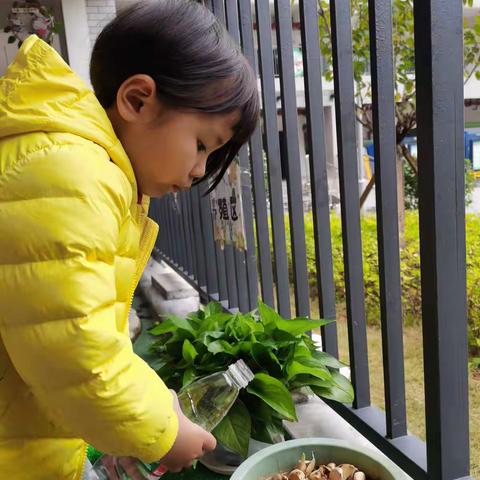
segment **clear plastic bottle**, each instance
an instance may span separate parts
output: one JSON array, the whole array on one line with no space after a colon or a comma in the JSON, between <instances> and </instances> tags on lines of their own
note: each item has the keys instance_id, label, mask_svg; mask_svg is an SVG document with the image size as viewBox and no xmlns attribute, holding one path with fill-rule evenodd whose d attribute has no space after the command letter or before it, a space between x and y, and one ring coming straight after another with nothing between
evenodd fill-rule
<instances>
[{"instance_id":1,"label":"clear plastic bottle","mask_svg":"<svg viewBox=\"0 0 480 480\"><path fill-rule=\"evenodd\" d=\"M253 378L253 374L243 360L239 360L230 366L226 371L216 373L200 379L187 386L179 393L178 398L183 413L192 421L208 431L213 430L227 414L238 396L240 389L245 388ZM102 456L92 468L97 477L92 476L92 480L96 478L102 480L143 478L149 480L159 479L167 470L160 462L147 465L140 461L135 464L135 477L132 477L131 469L133 465L129 464L129 474L122 465L122 457ZM108 469L104 466L107 458L110 465ZM115 465L113 469L117 472L112 474L112 461Z\"/></svg>"}]
</instances>

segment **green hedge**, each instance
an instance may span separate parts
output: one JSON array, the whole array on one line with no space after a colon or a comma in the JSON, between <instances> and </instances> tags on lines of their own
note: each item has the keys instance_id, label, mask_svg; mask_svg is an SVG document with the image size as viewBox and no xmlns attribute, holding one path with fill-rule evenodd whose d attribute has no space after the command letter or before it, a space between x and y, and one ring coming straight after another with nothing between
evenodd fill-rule
<instances>
[{"instance_id":1,"label":"green hedge","mask_svg":"<svg viewBox=\"0 0 480 480\"><path fill-rule=\"evenodd\" d=\"M418 214L416 211L407 211L405 222L405 247L401 252L401 271L403 315L405 325L420 324L421 318L420 273L419 238ZM475 357L480 356L480 215L467 215L466 229L467 239L467 287L469 330L469 341L471 354ZM378 325L380 320L377 235L375 215L364 215L361 222L366 312L368 324ZM345 296L342 241L341 234L341 221L338 215L332 214L331 219L332 251L337 302L344 302ZM317 296L314 237L312 218L312 214L306 214L305 219L306 242L310 289L311 297ZM286 219L287 231L287 243L290 242L288 227L288 219ZM290 245L287 245L290 260Z\"/></svg>"}]
</instances>

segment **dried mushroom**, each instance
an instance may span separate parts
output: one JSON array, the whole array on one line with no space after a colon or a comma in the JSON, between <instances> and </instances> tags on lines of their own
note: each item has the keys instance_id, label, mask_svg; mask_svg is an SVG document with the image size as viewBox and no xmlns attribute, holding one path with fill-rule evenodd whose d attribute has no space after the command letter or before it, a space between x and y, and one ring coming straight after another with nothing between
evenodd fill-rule
<instances>
[{"instance_id":1,"label":"dried mushroom","mask_svg":"<svg viewBox=\"0 0 480 480\"><path fill-rule=\"evenodd\" d=\"M264 480L369 480L364 472L360 471L355 465L349 464L342 464L338 465L333 462L325 464L318 464L312 452L312 460L307 460L304 453L291 471L280 472Z\"/></svg>"},{"instance_id":2,"label":"dried mushroom","mask_svg":"<svg viewBox=\"0 0 480 480\"><path fill-rule=\"evenodd\" d=\"M366 476L363 472L359 471L358 471L354 474L353 479L354 480L366 480Z\"/></svg>"},{"instance_id":3,"label":"dried mushroom","mask_svg":"<svg viewBox=\"0 0 480 480\"><path fill-rule=\"evenodd\" d=\"M347 476L346 478L345 476L342 469L340 467L336 467L332 469L329 475L329 480L346 480Z\"/></svg>"},{"instance_id":4,"label":"dried mushroom","mask_svg":"<svg viewBox=\"0 0 480 480\"><path fill-rule=\"evenodd\" d=\"M288 475L288 480L305 480L306 478L305 472L301 470L297 468L297 469L292 470Z\"/></svg>"},{"instance_id":5,"label":"dried mushroom","mask_svg":"<svg viewBox=\"0 0 480 480\"><path fill-rule=\"evenodd\" d=\"M347 479L351 477L353 478L353 476L358 470L354 465L348 464L343 464L338 467L339 468L341 468L343 472L344 477Z\"/></svg>"}]
</instances>

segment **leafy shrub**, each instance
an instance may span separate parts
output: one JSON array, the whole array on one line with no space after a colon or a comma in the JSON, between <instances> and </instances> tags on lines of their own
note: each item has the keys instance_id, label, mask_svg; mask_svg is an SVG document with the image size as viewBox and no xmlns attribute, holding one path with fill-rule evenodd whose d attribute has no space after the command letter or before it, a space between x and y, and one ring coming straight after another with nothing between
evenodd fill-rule
<instances>
[{"instance_id":1,"label":"leafy shrub","mask_svg":"<svg viewBox=\"0 0 480 480\"><path fill-rule=\"evenodd\" d=\"M404 161L404 178L405 200L405 207L409 210L414 210L418 208L418 177L411 167L408 162ZM472 197L475 184L475 177L472 168L471 162L469 159L465 159L465 203L468 207L472 202Z\"/></svg>"},{"instance_id":2,"label":"leafy shrub","mask_svg":"<svg viewBox=\"0 0 480 480\"><path fill-rule=\"evenodd\" d=\"M405 324L420 324L421 318L421 292L418 211L407 211L405 221L405 247L401 252L401 268L402 302L403 316ZM480 356L480 216L470 214L466 219L467 257L467 298L469 329L469 340L470 352L472 356ZM365 299L367 322L372 325L380 325L380 306L378 256L376 221L375 215L364 215L361 220ZM334 278L337 302L345 302L345 285L344 276L341 219L337 214L331 214L331 229ZM314 238L312 214L305 214L307 261L311 298L317 296ZM287 242L290 242L287 218L286 222L287 234Z\"/></svg>"}]
</instances>

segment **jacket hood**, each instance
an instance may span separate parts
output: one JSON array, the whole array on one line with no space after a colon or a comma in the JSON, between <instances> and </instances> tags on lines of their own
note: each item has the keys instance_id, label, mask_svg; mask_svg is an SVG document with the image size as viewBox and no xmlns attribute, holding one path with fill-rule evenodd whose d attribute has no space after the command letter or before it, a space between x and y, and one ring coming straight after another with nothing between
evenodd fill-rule
<instances>
[{"instance_id":1,"label":"jacket hood","mask_svg":"<svg viewBox=\"0 0 480 480\"><path fill-rule=\"evenodd\" d=\"M16 57L0 81L0 138L34 132L57 132L74 134L94 142L105 149L114 163L124 172L132 186L134 197L137 198L137 189L133 169L125 151L115 133L108 116L91 89L77 76L55 50L33 34L25 40Z\"/></svg>"}]
</instances>

